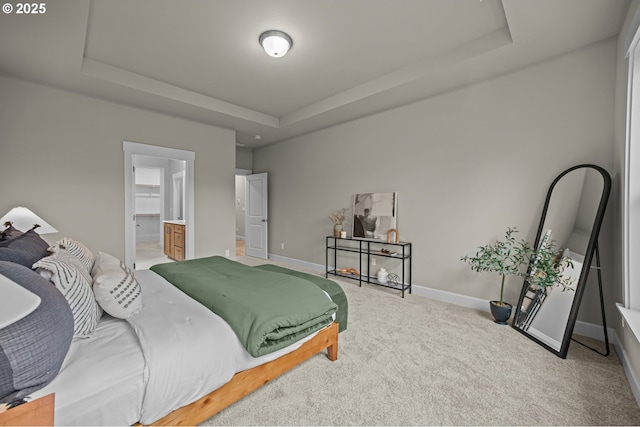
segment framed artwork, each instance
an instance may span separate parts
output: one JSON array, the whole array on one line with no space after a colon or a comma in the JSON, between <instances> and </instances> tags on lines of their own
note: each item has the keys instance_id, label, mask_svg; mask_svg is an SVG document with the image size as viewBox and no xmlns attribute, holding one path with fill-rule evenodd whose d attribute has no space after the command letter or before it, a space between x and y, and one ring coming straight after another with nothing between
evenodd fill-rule
<instances>
[{"instance_id":1,"label":"framed artwork","mask_svg":"<svg viewBox=\"0 0 640 427\"><path fill-rule=\"evenodd\" d=\"M353 227L352 234L353 238L380 240L386 241L389 229L396 228L397 214L397 192L382 192L380 193L360 193L354 195L353 212Z\"/></svg>"}]
</instances>

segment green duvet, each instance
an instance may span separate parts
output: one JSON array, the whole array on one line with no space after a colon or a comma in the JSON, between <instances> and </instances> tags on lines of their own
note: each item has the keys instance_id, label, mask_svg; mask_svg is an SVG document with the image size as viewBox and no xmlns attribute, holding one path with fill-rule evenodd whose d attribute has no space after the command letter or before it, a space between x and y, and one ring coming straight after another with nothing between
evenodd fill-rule
<instances>
[{"instance_id":1,"label":"green duvet","mask_svg":"<svg viewBox=\"0 0 640 427\"><path fill-rule=\"evenodd\" d=\"M272 264L266 264L253 267L270 271L295 276L310 281L327 293L335 304L339 305L336 313L335 320L339 325L339 332L342 332L347 329L348 317L348 302L344 291L340 285L334 281L318 276L311 274L293 270Z\"/></svg>"},{"instance_id":2,"label":"green duvet","mask_svg":"<svg viewBox=\"0 0 640 427\"><path fill-rule=\"evenodd\" d=\"M325 327L333 321L332 317L338 308L317 285L301 278L255 268L218 256L171 263L154 265L151 269L174 285L221 317L229 324L249 353L255 357L261 356L283 348Z\"/></svg>"}]
</instances>

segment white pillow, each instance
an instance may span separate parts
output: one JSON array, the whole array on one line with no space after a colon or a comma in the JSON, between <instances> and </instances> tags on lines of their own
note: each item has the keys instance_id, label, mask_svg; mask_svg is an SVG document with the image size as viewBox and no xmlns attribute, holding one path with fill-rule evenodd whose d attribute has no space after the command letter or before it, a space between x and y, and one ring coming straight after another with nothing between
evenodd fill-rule
<instances>
[{"instance_id":1,"label":"white pillow","mask_svg":"<svg viewBox=\"0 0 640 427\"><path fill-rule=\"evenodd\" d=\"M138 313L142 307L142 295L141 288L132 271L121 261L117 258L109 254L103 252L99 252L92 271L93 285L93 291L96 299L104 311L114 317L123 319Z\"/></svg>"},{"instance_id":2,"label":"white pillow","mask_svg":"<svg viewBox=\"0 0 640 427\"><path fill-rule=\"evenodd\" d=\"M77 258L85 269L86 273L90 274L96 259L95 255L81 242L69 237L64 237L63 239L59 240L49 248L49 251L55 253L65 251Z\"/></svg>"},{"instance_id":3,"label":"white pillow","mask_svg":"<svg viewBox=\"0 0 640 427\"><path fill-rule=\"evenodd\" d=\"M67 300L73 313L74 323L74 337L88 337L92 336L103 311L96 301L91 286L92 281L90 276L76 257L65 252L61 251L50 256L43 258L34 264L32 268L45 270L51 273L50 279Z\"/></svg>"}]
</instances>

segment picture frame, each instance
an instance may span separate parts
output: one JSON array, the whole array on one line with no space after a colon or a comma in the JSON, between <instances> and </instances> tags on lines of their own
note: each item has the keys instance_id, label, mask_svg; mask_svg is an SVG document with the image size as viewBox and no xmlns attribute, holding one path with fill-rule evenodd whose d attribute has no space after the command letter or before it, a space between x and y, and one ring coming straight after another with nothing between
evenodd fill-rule
<instances>
[{"instance_id":1,"label":"picture frame","mask_svg":"<svg viewBox=\"0 0 640 427\"><path fill-rule=\"evenodd\" d=\"M397 223L397 192L372 192L370 193L360 193L354 194L353 203L353 209L352 236L356 239L376 240L387 241L387 234L390 229L396 229Z\"/></svg>"}]
</instances>

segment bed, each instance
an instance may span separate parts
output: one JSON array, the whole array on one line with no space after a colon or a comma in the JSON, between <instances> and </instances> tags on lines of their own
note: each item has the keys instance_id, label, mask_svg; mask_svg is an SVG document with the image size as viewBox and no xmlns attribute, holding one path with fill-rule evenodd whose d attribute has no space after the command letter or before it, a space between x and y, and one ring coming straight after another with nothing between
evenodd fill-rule
<instances>
[{"instance_id":1,"label":"bed","mask_svg":"<svg viewBox=\"0 0 640 427\"><path fill-rule=\"evenodd\" d=\"M73 339L56 376L47 385L29 393L27 400L55 393L55 421L57 425L129 425L133 424L168 425L194 425L200 423L244 396L305 360L325 350L330 361L337 360L338 332L346 327L348 308L344 294L334 282L315 276L273 266L248 267L220 257L214 257L203 264L218 263L246 272L255 280L273 281L278 278L300 285L313 286L329 304L337 307L319 327L313 330L305 327L303 333L290 340L278 338L278 346L253 355L231 325L225 319L194 299L156 272L148 270L135 272L135 279L143 302L135 314L122 319L106 313L101 314L91 337ZM179 269L202 260L173 263ZM136 295L133 290L126 295Z\"/></svg>"}]
</instances>

